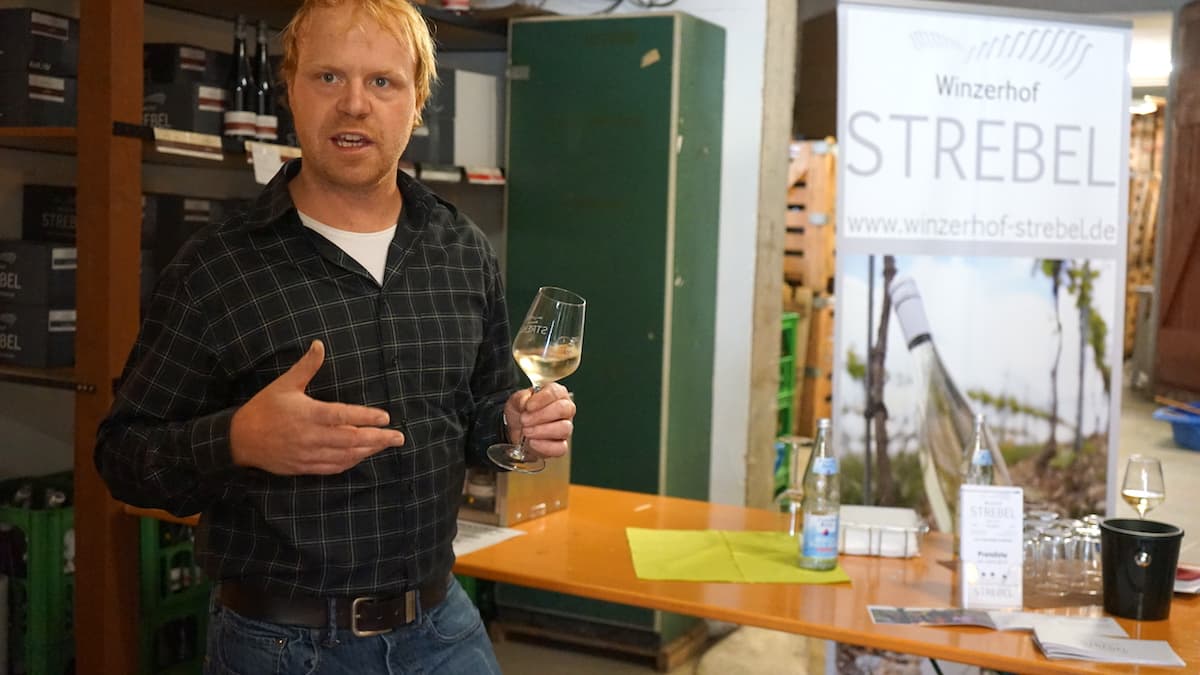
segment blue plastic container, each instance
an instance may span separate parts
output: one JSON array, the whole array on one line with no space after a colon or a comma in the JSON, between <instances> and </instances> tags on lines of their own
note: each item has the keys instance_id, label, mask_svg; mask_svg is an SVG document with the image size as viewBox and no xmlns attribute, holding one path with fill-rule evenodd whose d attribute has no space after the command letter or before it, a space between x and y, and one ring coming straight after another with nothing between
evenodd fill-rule
<instances>
[{"instance_id":1,"label":"blue plastic container","mask_svg":"<svg viewBox=\"0 0 1200 675\"><path fill-rule=\"evenodd\" d=\"M1181 447L1195 451L1200 451L1200 415L1191 414L1184 411L1169 407L1163 407L1156 410L1153 414L1154 419L1171 423L1175 443ZM1200 401L1188 404L1193 407L1200 407Z\"/></svg>"}]
</instances>

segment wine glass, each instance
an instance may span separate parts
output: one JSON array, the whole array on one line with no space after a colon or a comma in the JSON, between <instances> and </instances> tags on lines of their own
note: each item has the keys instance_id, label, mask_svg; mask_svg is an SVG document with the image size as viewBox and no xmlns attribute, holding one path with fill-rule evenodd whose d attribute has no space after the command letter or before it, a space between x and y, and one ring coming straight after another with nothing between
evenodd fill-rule
<instances>
[{"instance_id":1,"label":"wine glass","mask_svg":"<svg viewBox=\"0 0 1200 675\"><path fill-rule=\"evenodd\" d=\"M581 356L586 300L572 292L558 287L541 287L538 292L514 340L512 348L514 358L531 382L535 393L546 385L568 376L577 369ZM499 467L523 473L536 473L544 470L545 460L528 446L524 437L519 445L503 443L490 446L487 451L488 458Z\"/></svg>"},{"instance_id":2,"label":"wine glass","mask_svg":"<svg viewBox=\"0 0 1200 675\"><path fill-rule=\"evenodd\" d=\"M1138 511L1139 518L1144 519L1146 513L1163 502L1165 498L1165 488L1161 464L1157 458L1136 454L1130 457L1127 464L1121 492L1123 500Z\"/></svg>"}]
</instances>

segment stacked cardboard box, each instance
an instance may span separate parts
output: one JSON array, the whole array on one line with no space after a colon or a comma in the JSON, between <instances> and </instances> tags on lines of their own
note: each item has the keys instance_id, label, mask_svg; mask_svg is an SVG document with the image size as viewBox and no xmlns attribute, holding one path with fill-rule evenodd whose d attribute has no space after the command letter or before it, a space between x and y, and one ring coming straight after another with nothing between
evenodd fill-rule
<instances>
[{"instance_id":1,"label":"stacked cardboard box","mask_svg":"<svg viewBox=\"0 0 1200 675\"><path fill-rule=\"evenodd\" d=\"M77 76L79 45L79 22L74 18L28 8L0 9L0 126L74 126L76 119Z\"/></svg>"},{"instance_id":2,"label":"stacked cardboard box","mask_svg":"<svg viewBox=\"0 0 1200 675\"><path fill-rule=\"evenodd\" d=\"M73 355L76 297L76 234L78 226L88 227L76 221L75 187L26 185L23 194L21 240L0 240L0 364L34 367L57 367L73 364ZM170 194L144 194L141 238L141 301L144 306L148 302L158 275L171 261L188 238L210 223L222 222L235 212L247 208L242 200L214 200Z\"/></svg>"},{"instance_id":3,"label":"stacked cardboard box","mask_svg":"<svg viewBox=\"0 0 1200 675\"><path fill-rule=\"evenodd\" d=\"M439 78L423 111L423 124L414 131L403 157L407 161L425 164L473 167L498 167L500 162L500 80L494 76L465 70L441 67L438 73Z\"/></svg>"},{"instance_id":4,"label":"stacked cardboard box","mask_svg":"<svg viewBox=\"0 0 1200 675\"><path fill-rule=\"evenodd\" d=\"M72 365L74 356L76 251L74 247L42 242L0 241L0 364L34 367L54 367Z\"/></svg>"},{"instance_id":5,"label":"stacked cardboard box","mask_svg":"<svg viewBox=\"0 0 1200 675\"><path fill-rule=\"evenodd\" d=\"M168 128L218 135L222 133L223 115L226 108L227 93L225 87L232 59L231 55L190 45L174 43L146 43L143 50L144 83L143 125Z\"/></svg>"}]
</instances>

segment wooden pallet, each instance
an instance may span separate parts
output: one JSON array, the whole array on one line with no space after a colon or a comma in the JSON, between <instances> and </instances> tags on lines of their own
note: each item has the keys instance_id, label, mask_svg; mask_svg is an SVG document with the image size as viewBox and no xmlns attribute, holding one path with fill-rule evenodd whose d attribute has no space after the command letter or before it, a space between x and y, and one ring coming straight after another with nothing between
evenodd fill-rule
<instances>
[{"instance_id":1,"label":"wooden pallet","mask_svg":"<svg viewBox=\"0 0 1200 675\"><path fill-rule=\"evenodd\" d=\"M1134 290L1137 286L1152 284L1156 249L1156 239L1162 181L1163 144L1165 126L1165 100L1156 98L1157 110L1152 113L1133 115L1131 119L1129 196L1129 214L1127 238L1127 268L1124 337L1123 344L1125 357L1131 356L1135 348L1137 316L1149 308L1139 308L1139 294Z\"/></svg>"},{"instance_id":2,"label":"wooden pallet","mask_svg":"<svg viewBox=\"0 0 1200 675\"><path fill-rule=\"evenodd\" d=\"M803 397L807 384L805 373L808 365L808 349L812 322L813 302L813 289L801 286L794 287L784 283L783 311L797 313L796 342L793 351L796 366L794 375L792 408L793 412L791 429L786 432L792 435L807 435L813 433L812 429L801 430L799 411L803 403Z\"/></svg>"},{"instance_id":3,"label":"wooden pallet","mask_svg":"<svg viewBox=\"0 0 1200 675\"><path fill-rule=\"evenodd\" d=\"M1125 304L1124 353L1126 358L1132 356L1135 344L1137 319L1139 312L1150 310L1140 305L1141 294L1137 293L1135 289L1139 286L1153 284L1153 268L1150 264L1137 267L1128 267L1127 272L1127 278Z\"/></svg>"},{"instance_id":4,"label":"wooden pallet","mask_svg":"<svg viewBox=\"0 0 1200 675\"><path fill-rule=\"evenodd\" d=\"M793 143L788 175L788 189L784 251L784 279L791 285L808 287L818 294L832 293L835 253L835 237L834 220L836 185L835 147L831 139Z\"/></svg>"},{"instance_id":5,"label":"wooden pallet","mask_svg":"<svg viewBox=\"0 0 1200 675\"><path fill-rule=\"evenodd\" d=\"M832 415L832 393L834 302L832 297L816 297L813 301L805 363L797 418L797 433L801 435L815 435L817 419Z\"/></svg>"},{"instance_id":6,"label":"wooden pallet","mask_svg":"<svg viewBox=\"0 0 1200 675\"><path fill-rule=\"evenodd\" d=\"M1155 239L1159 210L1161 183L1161 176L1157 171L1131 173L1130 182L1130 196L1127 250L1127 264L1131 269L1153 264L1155 253Z\"/></svg>"},{"instance_id":7,"label":"wooden pallet","mask_svg":"<svg viewBox=\"0 0 1200 675\"><path fill-rule=\"evenodd\" d=\"M617 653L651 661L658 672L668 672L698 656L708 645L707 625L701 621L678 637L664 644L656 644L641 637L646 633L585 621L573 620L562 617L551 617L522 612L522 618L496 618L488 623L488 631L492 641L498 643L512 638L532 640L541 643L549 642L583 649Z\"/></svg>"}]
</instances>

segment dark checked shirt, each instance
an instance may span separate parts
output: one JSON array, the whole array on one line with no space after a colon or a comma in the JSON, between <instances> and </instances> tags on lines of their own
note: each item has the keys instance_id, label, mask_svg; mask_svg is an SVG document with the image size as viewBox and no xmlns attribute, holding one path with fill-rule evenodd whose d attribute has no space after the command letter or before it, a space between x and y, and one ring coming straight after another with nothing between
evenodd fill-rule
<instances>
[{"instance_id":1,"label":"dark checked shirt","mask_svg":"<svg viewBox=\"0 0 1200 675\"><path fill-rule=\"evenodd\" d=\"M396 593L448 575L466 461L485 462L484 450L500 436L502 407L518 383L510 351L505 304L496 259L483 234L453 207L404 174L396 174L405 205L389 250L382 285L344 251L300 223L286 185L301 169L296 160L283 168L246 214L203 231L187 243L161 277L128 360L112 409L100 427L94 461L115 498L139 506L161 508L178 515L202 513L197 539L199 561L212 579L236 579L274 593L347 596ZM326 346L326 360L306 391L315 399L384 408L406 437L405 446L390 448L335 476L280 476L231 464L230 421L237 408L293 365L318 337Z\"/></svg>"}]
</instances>

